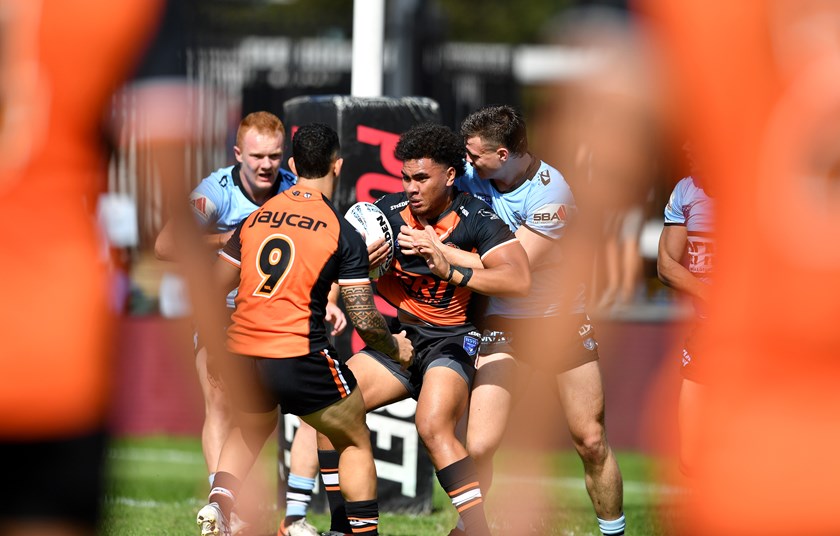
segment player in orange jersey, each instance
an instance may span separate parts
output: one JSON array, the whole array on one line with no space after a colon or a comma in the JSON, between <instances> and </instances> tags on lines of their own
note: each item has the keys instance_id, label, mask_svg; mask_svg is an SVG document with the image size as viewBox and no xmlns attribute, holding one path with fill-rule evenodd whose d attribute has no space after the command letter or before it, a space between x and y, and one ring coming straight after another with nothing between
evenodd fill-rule
<instances>
[{"instance_id":1,"label":"player in orange jersey","mask_svg":"<svg viewBox=\"0 0 840 536\"><path fill-rule=\"evenodd\" d=\"M456 424L465 411L474 375L480 337L469 316L473 293L519 295L527 293L530 283L527 255L516 238L487 204L454 188L455 178L464 173L465 153L462 139L449 128L431 123L413 127L401 135L394 155L403 162L402 175L404 192L385 195L375 203L385 214L394 230L405 226L434 233L445 243L479 254L487 268L475 270L450 264L430 239L399 245L407 251L397 249L393 268L378 280L377 292L397 308L399 322L413 342L418 357L410 368L402 370L375 348L368 346L350 359L348 365L359 380L368 411L410 397L417 399L416 427L437 471L438 479L464 520L467 534L481 536L489 534L474 462L455 434ZM346 531L334 512L332 531ZM328 495L335 513L334 496Z\"/></svg>"},{"instance_id":2,"label":"player in orange jersey","mask_svg":"<svg viewBox=\"0 0 840 536\"><path fill-rule=\"evenodd\" d=\"M267 111L257 111L247 115L239 124L234 151L238 163L218 169L203 179L190 195L190 205L200 225L206 232L202 237L209 247L216 251L223 247L239 223L270 198L294 185L298 179L294 174L280 167L286 135L285 127L279 118ZM317 536L317 531L305 519L318 470L315 431L303 421L294 437L291 447L291 458L285 525L295 524L297 536ZM202 448L210 475L209 479L212 486L221 448L231 426L232 412L223 389L209 380L207 373L207 352L202 336L197 334L195 351L196 367L205 402L205 418L202 430ZM168 222L158 235L155 245L155 254L160 260L178 261L179 253L175 246L173 222ZM346 325L346 318L337 303L338 290L336 286L326 310L326 321L334 325L331 335L340 335ZM241 511L231 519L234 532L248 523L240 517ZM236 293L236 289L228 295L227 306L233 311Z\"/></svg>"},{"instance_id":3,"label":"player in orange jersey","mask_svg":"<svg viewBox=\"0 0 840 536\"><path fill-rule=\"evenodd\" d=\"M713 285L709 287L709 320L698 342L714 350L703 354L708 380L704 411L696 420L696 433L706 441L697 453L686 516L676 532L688 535L735 535L840 534L840 520L835 511L837 482L840 478L840 430L839 426L840 331L835 327L840 310L840 215L838 208L838 113L840 101L840 4L829 0L750 0L722 3L687 0L679 2L645 1L651 22L679 96L672 107L686 126L714 194L716 263Z\"/></svg>"},{"instance_id":4,"label":"player in orange jersey","mask_svg":"<svg viewBox=\"0 0 840 536\"><path fill-rule=\"evenodd\" d=\"M220 376L235 409L234 426L223 445L209 503L199 511L197 520L204 534L229 534L228 520L240 480L247 474L255 458L276 424L278 403L283 412L295 414L329 438L340 452L339 473L345 484L346 511L354 533L378 534L378 506L376 500L376 476L362 396L353 373L337 360L337 354L328 341L324 320L330 285L337 280L351 321L367 343L404 368L412 361L413 349L405 334L391 335L383 317L376 309L368 275L368 251L360 236L329 202L342 165L337 134L324 124L303 125L293 137L293 155L289 165L299 176L298 184L268 201L238 226L221 254L217 272L226 289L239 287L227 344L229 350L237 355L219 358L210 354L209 372Z\"/></svg>"},{"instance_id":5,"label":"player in orange jersey","mask_svg":"<svg viewBox=\"0 0 840 536\"><path fill-rule=\"evenodd\" d=\"M2 331L0 366L0 456L15 467L5 472L0 510L0 533L12 535L71 536L94 534L98 522L110 384L115 317L108 304L110 278L102 243L94 224L96 198L105 185L106 156L102 142L102 126L113 93L131 73L160 15L161 1L129 0L120 2L41 0L1 1L0 134L0 224L9 231L0 246L0 292L8 303L0 312Z\"/></svg>"}]
</instances>

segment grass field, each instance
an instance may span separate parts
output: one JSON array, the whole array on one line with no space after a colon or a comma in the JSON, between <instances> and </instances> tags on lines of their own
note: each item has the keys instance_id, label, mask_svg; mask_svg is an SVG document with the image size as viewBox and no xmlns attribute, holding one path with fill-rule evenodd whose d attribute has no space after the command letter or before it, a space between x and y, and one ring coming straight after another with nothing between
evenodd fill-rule
<instances>
[{"instance_id":1,"label":"grass field","mask_svg":"<svg viewBox=\"0 0 840 536\"><path fill-rule=\"evenodd\" d=\"M196 536L195 513L205 503L207 488L204 463L198 439L156 437L115 441L110 451L104 534L108 536ZM560 452L549 459L555 470L551 476L527 484L541 487L550 498L551 507L534 517L532 535L599 536L592 508L585 490L579 461L574 453ZM655 484L651 478L654 461L647 457L631 453L618 453L625 483L625 510L629 534L652 536L669 534L665 527L673 514L672 505L679 495L674 489ZM445 535L454 524L457 515L443 492L438 486L435 490L433 513L421 517L383 513L380 524L382 536L422 536ZM513 454L502 455L499 463L504 473L498 475L493 490L523 484L508 472L519 461ZM266 477L266 490L274 485L271 455L274 450L269 446L259 468ZM488 515L495 534L509 534L502 519L495 518L492 492L487 503ZM273 534L279 517L274 513L265 515L264 527L257 534ZM310 521L322 531L329 527L328 515L309 515ZM269 493L262 508L263 512L274 512L273 496Z\"/></svg>"}]
</instances>

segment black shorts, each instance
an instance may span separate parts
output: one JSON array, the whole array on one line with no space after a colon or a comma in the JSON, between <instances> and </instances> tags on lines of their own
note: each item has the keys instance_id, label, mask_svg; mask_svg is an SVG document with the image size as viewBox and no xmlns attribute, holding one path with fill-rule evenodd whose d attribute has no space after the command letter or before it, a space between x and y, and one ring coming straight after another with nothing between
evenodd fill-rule
<instances>
[{"instance_id":1,"label":"black shorts","mask_svg":"<svg viewBox=\"0 0 840 536\"><path fill-rule=\"evenodd\" d=\"M432 367L447 367L458 373L470 388L475 374L475 363L480 342L479 334L471 325L450 327L426 326L403 324L399 326L392 326L392 330L399 328L405 330L407 336L414 346L415 358L411 366L406 370L402 370L399 364L386 355L370 347L365 347L361 351L371 356L387 368L405 387L410 396L416 400L419 396L425 373Z\"/></svg>"},{"instance_id":2,"label":"black shorts","mask_svg":"<svg viewBox=\"0 0 840 536\"><path fill-rule=\"evenodd\" d=\"M289 358L266 358L236 355L228 356L224 361L222 375L224 389L228 391L232 403L238 410L248 412L267 412L279 405L282 412L302 416L309 415L345 398L356 388L357 382L351 371L337 360L335 351L332 347L306 355Z\"/></svg>"},{"instance_id":3,"label":"black shorts","mask_svg":"<svg viewBox=\"0 0 840 536\"><path fill-rule=\"evenodd\" d=\"M481 354L486 355L499 352L511 354L516 360L553 374L558 374L599 359L598 346L592 323L584 312L562 316L526 318L508 318L497 316L490 316L486 318L482 335Z\"/></svg>"},{"instance_id":4,"label":"black shorts","mask_svg":"<svg viewBox=\"0 0 840 536\"><path fill-rule=\"evenodd\" d=\"M3 492L0 496L0 525L7 521L33 520L71 523L95 530L100 518L103 489L103 469L107 438L104 432L98 431L76 437L33 441L15 441L4 438L0 441L0 458L11 466L3 472Z\"/></svg>"},{"instance_id":5,"label":"black shorts","mask_svg":"<svg viewBox=\"0 0 840 536\"><path fill-rule=\"evenodd\" d=\"M706 383L707 379L707 374L702 355L706 354L701 348L702 344L705 344L704 340L705 322L701 320L694 327L685 342L681 357L681 376L685 379L699 383Z\"/></svg>"}]
</instances>

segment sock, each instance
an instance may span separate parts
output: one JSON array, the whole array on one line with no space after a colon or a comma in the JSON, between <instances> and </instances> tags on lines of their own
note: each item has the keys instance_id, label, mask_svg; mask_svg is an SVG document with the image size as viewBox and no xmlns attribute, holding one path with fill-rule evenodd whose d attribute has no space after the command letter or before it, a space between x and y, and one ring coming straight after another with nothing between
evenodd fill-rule
<instances>
[{"instance_id":1,"label":"sock","mask_svg":"<svg viewBox=\"0 0 840 536\"><path fill-rule=\"evenodd\" d=\"M624 535L626 522L623 512L618 519L612 520L604 520L600 518L597 518L600 530L603 535L616 536Z\"/></svg>"},{"instance_id":2,"label":"sock","mask_svg":"<svg viewBox=\"0 0 840 536\"><path fill-rule=\"evenodd\" d=\"M213 485L208 498L208 502L218 504L226 519L230 519L231 510L235 501L235 495L238 491L240 481L233 475L229 473L220 471L216 473L213 481Z\"/></svg>"},{"instance_id":3,"label":"sock","mask_svg":"<svg viewBox=\"0 0 840 536\"><path fill-rule=\"evenodd\" d=\"M345 506L345 502L341 491L338 473L338 466L339 456L337 451L333 450L319 450L318 455L322 482L325 490L330 508L331 518L331 531L341 532L350 534L352 530L348 520Z\"/></svg>"},{"instance_id":4,"label":"sock","mask_svg":"<svg viewBox=\"0 0 840 536\"><path fill-rule=\"evenodd\" d=\"M287 481L286 508L284 523L287 527L292 523L302 518L306 517L307 511L312 498L312 494L316 479L304 477L290 473Z\"/></svg>"},{"instance_id":5,"label":"sock","mask_svg":"<svg viewBox=\"0 0 840 536\"><path fill-rule=\"evenodd\" d=\"M473 461L469 456L437 471L437 477L442 487L446 491L464 523L465 532L470 536L491 536L484 511L483 504L476 468Z\"/></svg>"},{"instance_id":6,"label":"sock","mask_svg":"<svg viewBox=\"0 0 840 536\"><path fill-rule=\"evenodd\" d=\"M353 534L363 534L367 536L378 536L378 504L376 500L370 500L366 501L346 501L346 508L347 516Z\"/></svg>"}]
</instances>

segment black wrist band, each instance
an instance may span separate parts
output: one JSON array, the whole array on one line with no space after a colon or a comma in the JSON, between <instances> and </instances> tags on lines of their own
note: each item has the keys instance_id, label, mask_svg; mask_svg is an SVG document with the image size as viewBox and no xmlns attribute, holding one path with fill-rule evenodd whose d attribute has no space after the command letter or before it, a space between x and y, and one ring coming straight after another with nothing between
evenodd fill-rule
<instances>
[{"instance_id":1,"label":"black wrist band","mask_svg":"<svg viewBox=\"0 0 840 536\"><path fill-rule=\"evenodd\" d=\"M450 282L454 273L454 265L452 264L450 264L450 266L448 274L445 281Z\"/></svg>"},{"instance_id":2,"label":"black wrist band","mask_svg":"<svg viewBox=\"0 0 840 536\"><path fill-rule=\"evenodd\" d=\"M473 274L473 270L470 268L459 267L455 269L462 274L462 279L457 285L461 287L466 287L469 281Z\"/></svg>"}]
</instances>

